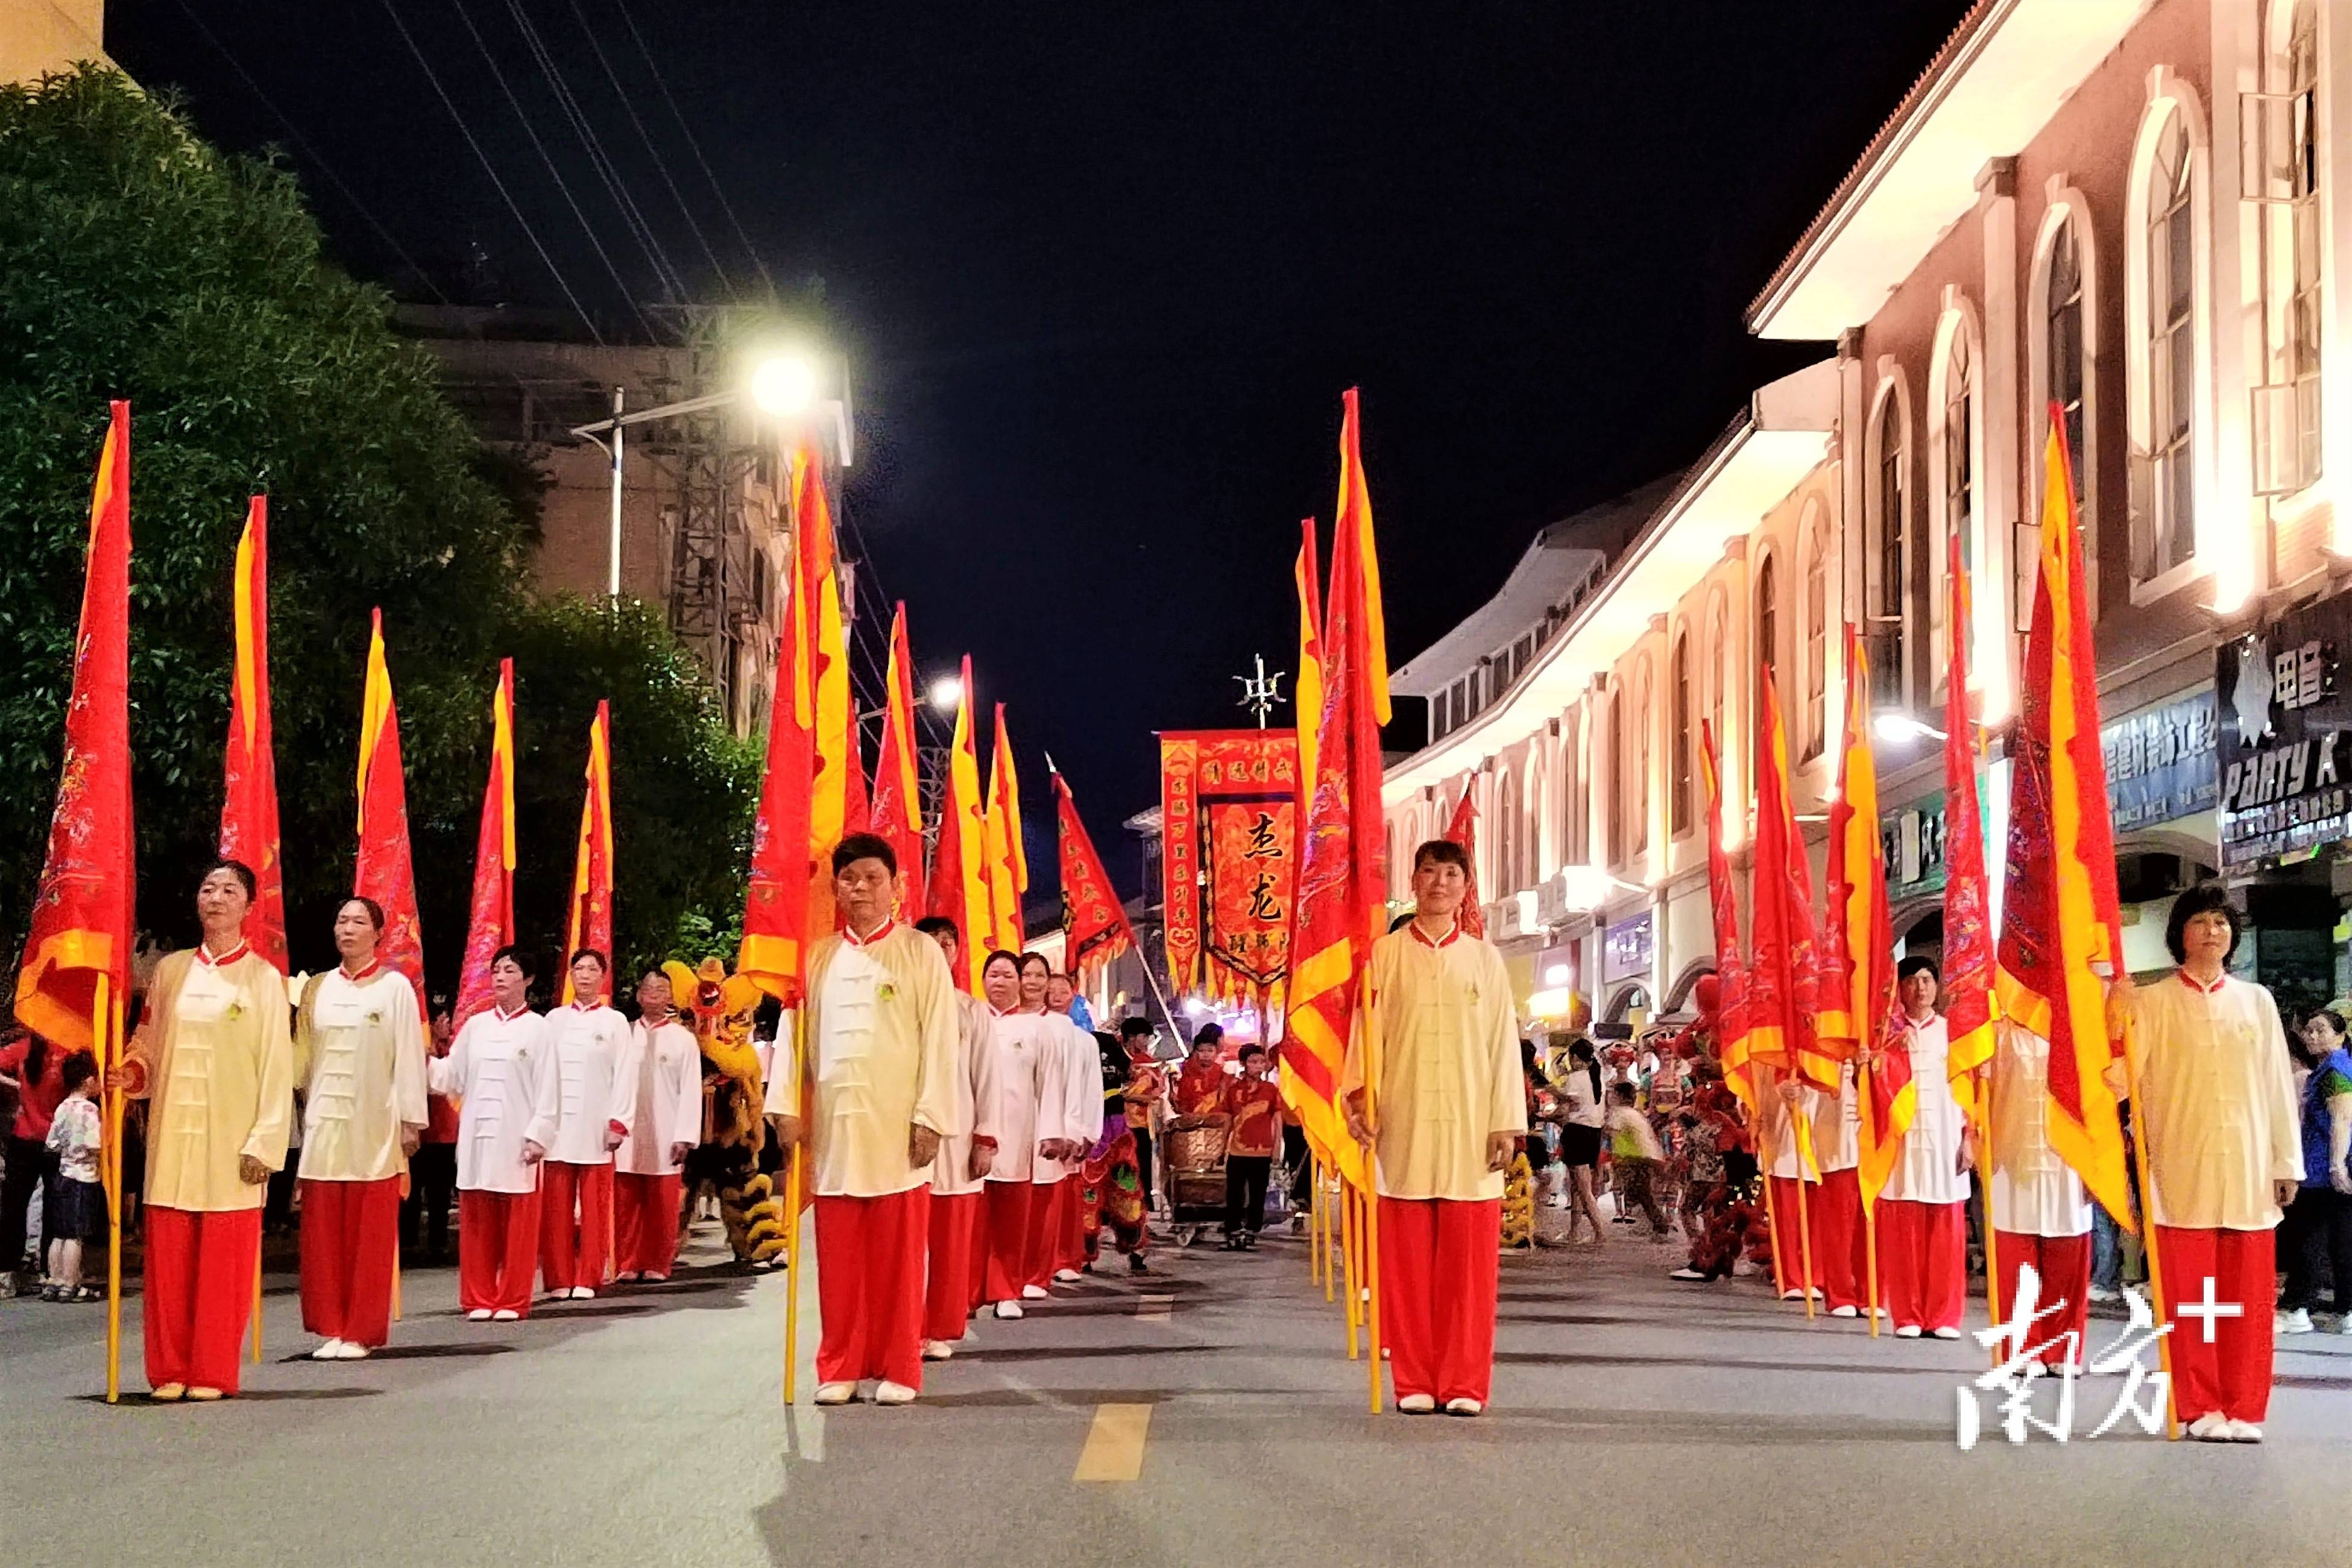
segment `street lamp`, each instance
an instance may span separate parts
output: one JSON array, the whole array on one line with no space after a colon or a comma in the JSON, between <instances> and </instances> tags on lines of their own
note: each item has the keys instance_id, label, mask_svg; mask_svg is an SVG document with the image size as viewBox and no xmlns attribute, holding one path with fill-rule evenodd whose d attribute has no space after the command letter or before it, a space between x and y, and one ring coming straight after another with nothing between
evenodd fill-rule
<instances>
[{"instance_id":1,"label":"street lamp","mask_svg":"<svg viewBox=\"0 0 2352 1568\"><path fill-rule=\"evenodd\" d=\"M935 710L952 715L963 702L963 688L961 677L955 674L943 674L931 681L927 692L927 700Z\"/></svg>"},{"instance_id":2,"label":"street lamp","mask_svg":"<svg viewBox=\"0 0 2352 1568\"><path fill-rule=\"evenodd\" d=\"M820 400L815 361L802 352L767 354L753 365L742 385L633 413L625 413L624 387L614 385L612 417L570 429L571 435L591 441L609 454L611 478L608 576L608 595L616 598L620 594L624 455L626 427L652 421L705 412L748 402L766 414L778 419L796 419L814 413L831 421L835 449L843 468L853 462L853 428L846 361L842 364L842 397Z\"/></svg>"},{"instance_id":3,"label":"street lamp","mask_svg":"<svg viewBox=\"0 0 2352 1568\"><path fill-rule=\"evenodd\" d=\"M1948 738L1947 733L1927 725L1906 714L1892 710L1876 713L1873 721L1873 732L1880 741L1894 745L1903 745L1927 737L1941 741Z\"/></svg>"},{"instance_id":4,"label":"street lamp","mask_svg":"<svg viewBox=\"0 0 2352 1568\"><path fill-rule=\"evenodd\" d=\"M1614 876L1597 865L1576 864L1563 867L1559 873L1564 906L1580 913L1589 913L1601 908L1613 891L1647 892L1641 885Z\"/></svg>"}]
</instances>

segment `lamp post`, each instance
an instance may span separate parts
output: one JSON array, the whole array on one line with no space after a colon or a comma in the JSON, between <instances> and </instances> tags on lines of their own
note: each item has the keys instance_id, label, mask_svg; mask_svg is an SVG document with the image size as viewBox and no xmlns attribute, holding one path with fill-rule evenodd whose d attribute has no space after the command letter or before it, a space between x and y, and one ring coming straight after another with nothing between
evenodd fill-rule
<instances>
[{"instance_id":1,"label":"lamp post","mask_svg":"<svg viewBox=\"0 0 2352 1568\"><path fill-rule=\"evenodd\" d=\"M854 429L845 360L842 366L842 397L819 399L815 362L803 354L774 354L760 360L741 386L631 413L625 412L625 390L617 383L613 390L613 416L570 429L569 434L592 442L610 455L611 491L608 558L608 595L617 599L621 591L621 559L625 430L631 426L749 402L778 420L793 420L811 415L830 423L834 446L843 468L852 465Z\"/></svg>"}]
</instances>

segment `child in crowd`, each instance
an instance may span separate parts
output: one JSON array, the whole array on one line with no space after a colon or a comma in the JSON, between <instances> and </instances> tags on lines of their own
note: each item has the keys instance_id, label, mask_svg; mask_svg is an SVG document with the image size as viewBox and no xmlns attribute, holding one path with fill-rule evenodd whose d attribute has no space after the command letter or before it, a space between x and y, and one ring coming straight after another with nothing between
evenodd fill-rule
<instances>
[{"instance_id":1,"label":"child in crowd","mask_svg":"<svg viewBox=\"0 0 2352 1568\"><path fill-rule=\"evenodd\" d=\"M1611 1087L1611 1105L1603 1123L1612 1138L1611 1152L1613 1166L1622 1178L1621 1214L1638 1207L1652 1224L1655 1241L1667 1239L1671 1227L1655 1197L1655 1178L1664 1153L1648 1117L1636 1108L1637 1088L1632 1082L1620 1082Z\"/></svg>"},{"instance_id":2,"label":"child in crowd","mask_svg":"<svg viewBox=\"0 0 2352 1568\"><path fill-rule=\"evenodd\" d=\"M44 1197L48 1249L48 1276L41 1293L49 1301L89 1301L100 1299L103 1293L80 1282L83 1244L105 1233L106 1211L98 1163L101 1138L100 1113L95 1100L100 1083L93 1056L87 1051L71 1053L62 1064L61 1074L65 1093L52 1121L46 1145L58 1160L58 1169L49 1176Z\"/></svg>"}]
</instances>

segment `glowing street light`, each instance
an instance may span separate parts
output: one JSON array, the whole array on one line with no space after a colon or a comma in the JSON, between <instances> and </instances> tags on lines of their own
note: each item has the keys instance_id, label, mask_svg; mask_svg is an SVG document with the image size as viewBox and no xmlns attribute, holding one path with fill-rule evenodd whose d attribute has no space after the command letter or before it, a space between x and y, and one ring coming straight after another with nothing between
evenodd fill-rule
<instances>
[{"instance_id":1,"label":"glowing street light","mask_svg":"<svg viewBox=\"0 0 2352 1568\"><path fill-rule=\"evenodd\" d=\"M943 713L954 713L961 705L964 694L961 676L954 674L942 674L931 682L927 692L927 699L931 706Z\"/></svg>"},{"instance_id":2,"label":"glowing street light","mask_svg":"<svg viewBox=\"0 0 2352 1568\"><path fill-rule=\"evenodd\" d=\"M1874 734L1879 741L1892 745L1904 745L1924 738L1944 741L1948 738L1948 734L1899 711L1886 710L1875 714L1873 722Z\"/></svg>"},{"instance_id":3,"label":"glowing street light","mask_svg":"<svg viewBox=\"0 0 2352 1568\"><path fill-rule=\"evenodd\" d=\"M817 372L812 361L803 355L793 353L772 356L760 361L751 371L750 390L752 402L764 413L775 416L787 416L803 413L816 400Z\"/></svg>"},{"instance_id":4,"label":"glowing street light","mask_svg":"<svg viewBox=\"0 0 2352 1568\"><path fill-rule=\"evenodd\" d=\"M1565 865L1559 873L1564 904L1568 909L1587 913L1600 909L1614 891L1646 892L1641 885L1614 876L1595 864Z\"/></svg>"}]
</instances>

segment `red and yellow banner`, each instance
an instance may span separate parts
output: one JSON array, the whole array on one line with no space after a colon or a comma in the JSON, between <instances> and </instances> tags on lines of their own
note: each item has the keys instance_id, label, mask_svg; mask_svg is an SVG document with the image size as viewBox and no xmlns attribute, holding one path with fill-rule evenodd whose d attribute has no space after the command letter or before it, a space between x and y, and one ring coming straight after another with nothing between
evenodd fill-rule
<instances>
[{"instance_id":1,"label":"red and yellow banner","mask_svg":"<svg viewBox=\"0 0 2352 1568\"><path fill-rule=\"evenodd\" d=\"M591 727L583 806L567 925L565 956L567 964L562 998L567 1004L576 999L568 960L583 948L596 950L606 958L608 988L612 981L614 873L611 785L611 745L609 703L600 699Z\"/></svg>"},{"instance_id":2,"label":"red and yellow banner","mask_svg":"<svg viewBox=\"0 0 2352 1568\"><path fill-rule=\"evenodd\" d=\"M1290 932L1295 912L1297 808L1295 797L1286 795L1244 800L1210 800L1206 807L1209 864L1206 990L1221 998L1265 1006L1278 1005L1288 969Z\"/></svg>"},{"instance_id":3,"label":"red and yellow banner","mask_svg":"<svg viewBox=\"0 0 2352 1568\"><path fill-rule=\"evenodd\" d=\"M1315 519L1302 518L1302 546L1295 563L1295 584L1300 609L1298 666L1294 696L1300 794L1297 802L1302 817L1308 808L1315 772L1316 741L1321 716L1323 694L1320 647L1322 615Z\"/></svg>"},{"instance_id":4,"label":"red and yellow banner","mask_svg":"<svg viewBox=\"0 0 2352 1568\"><path fill-rule=\"evenodd\" d=\"M377 946L378 962L410 979L422 1017L426 1010L421 933L405 806L404 781L396 706L388 669L381 609L373 610L363 689L358 778L358 848L353 883L353 895L370 897L383 909L385 923Z\"/></svg>"},{"instance_id":5,"label":"red and yellow banner","mask_svg":"<svg viewBox=\"0 0 2352 1568\"><path fill-rule=\"evenodd\" d=\"M1083 981L1137 944L1127 915L1079 816L1066 781L1057 770L1051 777L1056 799L1059 866L1066 937L1066 969Z\"/></svg>"},{"instance_id":6,"label":"red and yellow banner","mask_svg":"<svg viewBox=\"0 0 2352 1568\"><path fill-rule=\"evenodd\" d=\"M1908 1054L1895 1039L1895 980L1891 914L1880 825L1879 795L1871 741L1872 688L1868 659L1856 628L1844 627L1843 668L1847 698L1837 800L1832 808L1829 854L1830 906L1819 1032L1840 1059L1873 1051L1866 1096L1857 1084L1857 1176L1864 1204L1873 1205L1890 1176L1917 1105Z\"/></svg>"},{"instance_id":7,"label":"red and yellow banner","mask_svg":"<svg viewBox=\"0 0 2352 1568\"><path fill-rule=\"evenodd\" d=\"M918 920L925 914L923 846L917 731L905 604L896 606L890 637L886 682L884 723L874 777L869 812L872 831L891 843L898 862L900 883L899 912L902 919Z\"/></svg>"},{"instance_id":8,"label":"red and yellow banner","mask_svg":"<svg viewBox=\"0 0 2352 1568\"><path fill-rule=\"evenodd\" d=\"M1998 950L2001 1013L2050 1043L2045 1128L2053 1149L2079 1174L2092 1197L2127 1228L2133 1214L2117 1102L2104 1075L2117 1053L2105 1022L2105 983L2122 963L2119 904L2095 682L2095 658L2063 419L2053 405L2044 458L2040 570L2027 647L2021 710L2011 746L2012 774L2006 894Z\"/></svg>"},{"instance_id":9,"label":"red and yellow banner","mask_svg":"<svg viewBox=\"0 0 2352 1568\"><path fill-rule=\"evenodd\" d=\"M1485 936L1486 931L1476 874L1475 827L1477 813L1473 792L1466 787L1444 835L1444 839L1462 848L1470 863L1465 891L1459 916L1462 930L1472 936Z\"/></svg>"},{"instance_id":10,"label":"red and yellow banner","mask_svg":"<svg viewBox=\"0 0 2352 1568\"><path fill-rule=\"evenodd\" d=\"M1181 990L1199 987L1216 996L1259 1001L1286 976L1295 900L1299 782L1296 736L1286 730L1164 731L1160 737L1162 767L1162 867L1166 955L1172 983ZM1281 861L1248 853L1262 837L1254 816L1225 814L1222 808L1245 806L1277 824L1269 831ZM1276 946L1260 942L1268 933L1250 911L1269 900L1279 904L1283 926Z\"/></svg>"},{"instance_id":11,"label":"red and yellow banner","mask_svg":"<svg viewBox=\"0 0 2352 1568\"><path fill-rule=\"evenodd\" d=\"M1991 1061L1996 1044L1995 1024L2000 1011L1997 985L1999 967L1990 915L1990 890L1978 783L1980 751L1977 727L1968 707L1969 583L1956 532L1950 538L1948 566L1950 596L1946 719L1946 871L1941 998L1949 1031L1948 1072L1964 1106L1971 1102L1973 1071Z\"/></svg>"},{"instance_id":12,"label":"red and yellow banner","mask_svg":"<svg viewBox=\"0 0 2352 1568\"><path fill-rule=\"evenodd\" d=\"M992 917L992 946L1016 954L1024 949L1026 936L1023 901L1029 884L1017 774L1002 702L995 706L992 771L984 824L985 867Z\"/></svg>"},{"instance_id":13,"label":"red and yellow banner","mask_svg":"<svg viewBox=\"0 0 2352 1568\"><path fill-rule=\"evenodd\" d=\"M110 424L97 468L71 688L65 710L64 751L46 858L32 905L26 944L17 973L14 1009L17 1020L66 1051L90 1051L106 1067L113 1036L99 1017L98 987L107 981L110 1011L128 1003L135 880L128 711L130 408L119 400L110 405Z\"/></svg>"},{"instance_id":14,"label":"red and yellow banner","mask_svg":"<svg viewBox=\"0 0 2352 1568\"><path fill-rule=\"evenodd\" d=\"M981 976L992 938L994 925L985 863L987 810L981 786L973 724L974 693L971 658L965 655L961 669L961 696L948 760L948 773L938 836L934 848L928 897L929 913L953 920L961 935L962 965L956 980L970 995L981 995Z\"/></svg>"},{"instance_id":15,"label":"red and yellow banner","mask_svg":"<svg viewBox=\"0 0 2352 1568\"><path fill-rule=\"evenodd\" d=\"M1754 1113L1755 1088L1749 1060L1746 967L1740 944L1736 889L1723 837L1720 755L1711 725L1702 719L1701 761L1707 804L1707 863L1718 990L1717 1050L1727 1085Z\"/></svg>"},{"instance_id":16,"label":"red and yellow banner","mask_svg":"<svg viewBox=\"0 0 2352 1568\"><path fill-rule=\"evenodd\" d=\"M454 1015L455 1028L493 1005L490 963L498 950L514 941L513 881L516 863L514 798L513 663L503 659L492 703L492 743L481 813L467 932Z\"/></svg>"},{"instance_id":17,"label":"red and yellow banner","mask_svg":"<svg viewBox=\"0 0 2352 1568\"><path fill-rule=\"evenodd\" d=\"M1811 872L1794 810L1785 728L1773 679L1761 681L1757 751L1759 783L1755 857L1751 882L1753 952L1748 974L1748 1013L1750 1060L1757 1064L1775 1066L1835 1092L1839 1081L1835 1060L1822 1053L1816 1037L1818 944L1814 924Z\"/></svg>"},{"instance_id":18,"label":"red and yellow banner","mask_svg":"<svg viewBox=\"0 0 2352 1568\"><path fill-rule=\"evenodd\" d=\"M233 590L234 649L229 729L225 751L224 798L217 853L247 865L255 873L258 890L244 929L251 948L284 974L289 970L278 796L275 779L268 653L267 497L251 497L247 521L236 549Z\"/></svg>"}]
</instances>

